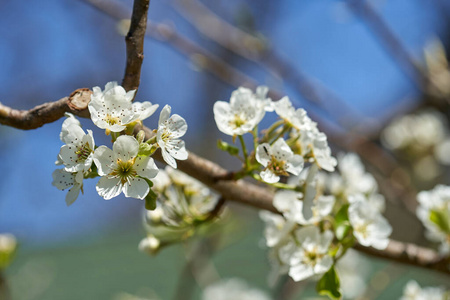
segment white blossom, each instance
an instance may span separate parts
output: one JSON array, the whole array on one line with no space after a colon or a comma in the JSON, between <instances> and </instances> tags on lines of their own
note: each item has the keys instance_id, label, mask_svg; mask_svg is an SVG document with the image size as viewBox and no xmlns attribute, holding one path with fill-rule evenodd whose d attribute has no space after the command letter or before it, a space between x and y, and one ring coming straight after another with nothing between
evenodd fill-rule
<instances>
[{"instance_id":1,"label":"white blossom","mask_svg":"<svg viewBox=\"0 0 450 300\"><path fill-rule=\"evenodd\" d=\"M284 140L285 139L280 138L271 146L270 144L266 143L259 145L256 150L256 160L266 168L259 174L263 180L269 183L274 183L280 181L280 175L288 176L288 172L299 176L304 164L303 157L299 155L294 154Z\"/></svg>"},{"instance_id":2,"label":"white blossom","mask_svg":"<svg viewBox=\"0 0 450 300\"><path fill-rule=\"evenodd\" d=\"M202 183L187 175L177 170L167 166L165 170L161 170L155 178L156 185L152 188L158 192L157 206L155 210L145 212L145 225L147 232L162 241L168 241L179 240L187 237L192 234L196 225L207 219L211 212L216 206L220 197Z\"/></svg>"},{"instance_id":3,"label":"white blossom","mask_svg":"<svg viewBox=\"0 0 450 300\"><path fill-rule=\"evenodd\" d=\"M185 148L185 141L178 139L185 134L187 130L187 124L185 120L180 116L176 114L170 116L171 111L171 107L167 105L161 110L159 121L157 133L157 143L161 149L163 158L168 165L176 169L177 164L175 159L182 160L186 160L188 156L188 152Z\"/></svg>"},{"instance_id":4,"label":"white blossom","mask_svg":"<svg viewBox=\"0 0 450 300\"><path fill-rule=\"evenodd\" d=\"M264 235L266 242L267 247L273 247L277 245L281 242L285 240L289 236L296 225L291 221L284 218L280 215L272 213L268 211L260 211L259 216L263 220L265 224Z\"/></svg>"},{"instance_id":5,"label":"white blossom","mask_svg":"<svg viewBox=\"0 0 450 300\"><path fill-rule=\"evenodd\" d=\"M294 233L297 242L293 241L280 248L280 258L285 261L290 265L289 272L290 277L295 281L300 281L316 275L325 273L329 270L333 263L332 257L328 254L329 248L334 237L332 232L327 230L321 233L318 227L314 226L308 226L297 229Z\"/></svg>"},{"instance_id":6,"label":"white blossom","mask_svg":"<svg viewBox=\"0 0 450 300\"><path fill-rule=\"evenodd\" d=\"M225 279L210 285L206 287L204 291L203 290L202 300L270 300L271 298L264 292L260 290L253 288L249 287L245 282L241 280L236 278L230 279Z\"/></svg>"},{"instance_id":7,"label":"white blossom","mask_svg":"<svg viewBox=\"0 0 450 300\"><path fill-rule=\"evenodd\" d=\"M75 124L71 124L65 128L66 133L64 136L64 141L66 144L62 146L58 157L64 165L67 172L87 172L92 165L95 146L93 135L91 130L87 130L87 135L79 125Z\"/></svg>"},{"instance_id":8,"label":"white blossom","mask_svg":"<svg viewBox=\"0 0 450 300\"><path fill-rule=\"evenodd\" d=\"M366 202L363 196L358 195L356 196L349 196L349 202L351 203L348 210L348 214L350 223L353 228L353 234L361 245L366 246L370 246L382 250L386 248L389 242L389 237L392 232L392 228L386 219L381 214L378 210L374 209L370 204ZM352 199L357 197L362 200Z\"/></svg>"},{"instance_id":9,"label":"white blossom","mask_svg":"<svg viewBox=\"0 0 450 300\"><path fill-rule=\"evenodd\" d=\"M9 253L13 252L16 249L17 245L17 240L14 235L7 233L4 233L0 234L0 254Z\"/></svg>"},{"instance_id":10,"label":"white blossom","mask_svg":"<svg viewBox=\"0 0 450 300\"><path fill-rule=\"evenodd\" d=\"M426 236L432 241L440 243L440 251L442 254L446 254L450 253L450 186L438 185L431 191L423 191L418 194L417 198L420 205L418 207L416 213L418 217L423 223L427 230ZM444 228L440 227L430 219L432 213L440 215L441 217Z\"/></svg>"},{"instance_id":11,"label":"white blossom","mask_svg":"<svg viewBox=\"0 0 450 300\"><path fill-rule=\"evenodd\" d=\"M98 169L98 172L101 177L96 187L97 191L104 199L108 200L119 195L123 191L126 197L131 197L140 199L144 199L148 193L150 188L144 178L151 179L157 175L158 170L152 158L137 156L139 148L139 143L133 136L119 136L113 145L113 151L105 146L101 146L94 151L94 161Z\"/></svg>"},{"instance_id":12,"label":"white blossom","mask_svg":"<svg viewBox=\"0 0 450 300\"><path fill-rule=\"evenodd\" d=\"M278 211L280 211L287 220L303 225L314 224L322 220L325 216L329 215L334 205L335 199L333 196L327 196L321 195L317 197L314 197L310 207L304 209L305 201L302 201L304 197L302 193L289 190L280 190L275 193L273 204ZM312 211L312 217L306 217L304 211Z\"/></svg>"},{"instance_id":13,"label":"white blossom","mask_svg":"<svg viewBox=\"0 0 450 300\"><path fill-rule=\"evenodd\" d=\"M159 106L158 104L154 104L154 105L150 102L148 101L144 101L146 102L133 102L132 104L132 108L133 112L138 116L136 117L138 121L142 121L151 116L156 111Z\"/></svg>"},{"instance_id":14,"label":"white blossom","mask_svg":"<svg viewBox=\"0 0 450 300\"><path fill-rule=\"evenodd\" d=\"M272 104L276 113L284 120L289 124L299 131L309 131L313 129L316 125L307 115L305 110L301 108L295 109L290 99L286 96L277 101L272 101Z\"/></svg>"},{"instance_id":15,"label":"white blossom","mask_svg":"<svg viewBox=\"0 0 450 300\"><path fill-rule=\"evenodd\" d=\"M73 114L65 112L66 119L63 122L60 134L60 138L63 143L67 143L67 141L69 141L73 139L72 137L68 136L71 132L67 128L71 125L77 125L81 127L81 125L79 121Z\"/></svg>"},{"instance_id":16,"label":"white blossom","mask_svg":"<svg viewBox=\"0 0 450 300\"><path fill-rule=\"evenodd\" d=\"M135 90L126 92L124 88L116 83L118 82L110 82L105 85L105 89L103 93L99 87L94 87L90 102L88 106L91 116L91 118L95 125L102 129L105 129L107 134L110 132L119 132L125 129L127 124L138 120L142 112L136 107L136 112L133 109L131 100L134 98Z\"/></svg>"},{"instance_id":17,"label":"white blossom","mask_svg":"<svg viewBox=\"0 0 450 300\"><path fill-rule=\"evenodd\" d=\"M400 300L447 300L450 294L450 290L446 291L443 287L427 287L421 288L419 284L415 280L410 280L406 285L403 291L403 294Z\"/></svg>"},{"instance_id":18,"label":"white blossom","mask_svg":"<svg viewBox=\"0 0 450 300\"><path fill-rule=\"evenodd\" d=\"M254 127L261 121L265 114L266 109L271 110L271 106L265 97L267 92L267 88L261 87L257 90L256 96L249 88L240 87L231 94L230 102L218 101L215 103L213 108L215 121L219 130L228 135L233 136L242 135L253 130Z\"/></svg>"},{"instance_id":19,"label":"white blossom","mask_svg":"<svg viewBox=\"0 0 450 300\"><path fill-rule=\"evenodd\" d=\"M420 152L425 150L430 147L433 147L443 141L447 133L447 126L445 118L441 113L433 110L426 110L414 115L408 115L397 118L388 125L384 130L382 134L382 141L386 147L396 150L410 148L416 152Z\"/></svg>"},{"instance_id":20,"label":"white blossom","mask_svg":"<svg viewBox=\"0 0 450 300\"><path fill-rule=\"evenodd\" d=\"M70 206L77 198L81 189L82 189L83 173L81 172L72 173L67 171L63 169L57 169L52 173L53 180L52 185L53 185L60 190L70 189L69 190L65 198L67 206Z\"/></svg>"}]
</instances>

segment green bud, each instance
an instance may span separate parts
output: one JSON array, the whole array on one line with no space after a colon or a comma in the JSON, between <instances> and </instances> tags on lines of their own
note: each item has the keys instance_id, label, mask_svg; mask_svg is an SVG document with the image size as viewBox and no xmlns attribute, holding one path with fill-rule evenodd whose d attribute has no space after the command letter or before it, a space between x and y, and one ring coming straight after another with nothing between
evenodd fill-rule
<instances>
[{"instance_id":1,"label":"green bud","mask_svg":"<svg viewBox=\"0 0 450 300\"><path fill-rule=\"evenodd\" d=\"M139 145L139 149L138 154L140 156L150 156L155 151L152 151L152 146L146 143L142 143Z\"/></svg>"},{"instance_id":2,"label":"green bud","mask_svg":"<svg viewBox=\"0 0 450 300\"><path fill-rule=\"evenodd\" d=\"M217 143L217 146L220 150L228 152L230 155L235 156L239 154L239 150L238 148L227 143L219 139Z\"/></svg>"},{"instance_id":3,"label":"green bud","mask_svg":"<svg viewBox=\"0 0 450 300\"><path fill-rule=\"evenodd\" d=\"M141 130L137 133L136 138L140 145L141 144L144 142L145 136L145 132L142 130Z\"/></svg>"}]
</instances>

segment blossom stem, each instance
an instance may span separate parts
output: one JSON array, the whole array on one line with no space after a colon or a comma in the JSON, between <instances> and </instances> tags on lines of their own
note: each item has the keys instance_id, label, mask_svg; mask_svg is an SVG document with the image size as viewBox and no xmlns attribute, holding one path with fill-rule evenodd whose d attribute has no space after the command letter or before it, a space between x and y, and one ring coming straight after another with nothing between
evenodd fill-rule
<instances>
[{"instance_id":1,"label":"blossom stem","mask_svg":"<svg viewBox=\"0 0 450 300\"><path fill-rule=\"evenodd\" d=\"M146 141L147 144L151 145L156 143L157 141L157 137L156 135Z\"/></svg>"},{"instance_id":2,"label":"blossom stem","mask_svg":"<svg viewBox=\"0 0 450 300\"><path fill-rule=\"evenodd\" d=\"M284 124L284 120L278 120L269 127L266 131L263 137L261 138L260 143L264 143L269 141L272 134L278 127Z\"/></svg>"},{"instance_id":3,"label":"blossom stem","mask_svg":"<svg viewBox=\"0 0 450 300\"><path fill-rule=\"evenodd\" d=\"M245 161L245 168L247 171L249 167L248 154L246 147L245 142L242 135L240 135L238 136L240 141L244 157Z\"/></svg>"},{"instance_id":4,"label":"blossom stem","mask_svg":"<svg viewBox=\"0 0 450 300\"><path fill-rule=\"evenodd\" d=\"M278 132L270 143L270 145L273 145L279 138L283 137L288 130L290 130L291 126L289 124L285 124L282 129L282 130Z\"/></svg>"}]
</instances>

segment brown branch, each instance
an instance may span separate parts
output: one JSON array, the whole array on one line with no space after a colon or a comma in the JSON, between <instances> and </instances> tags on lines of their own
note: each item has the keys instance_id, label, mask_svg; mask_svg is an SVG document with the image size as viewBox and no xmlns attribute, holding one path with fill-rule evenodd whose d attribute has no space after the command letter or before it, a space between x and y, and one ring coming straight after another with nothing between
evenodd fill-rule
<instances>
[{"instance_id":1,"label":"brown branch","mask_svg":"<svg viewBox=\"0 0 450 300\"><path fill-rule=\"evenodd\" d=\"M122 85L127 91L132 90L137 90L140 83L141 68L144 57L144 39L147 26L147 14L150 2L150 0L135 0L134 2L130 28L125 40L126 40L126 47L127 59L125 73L122 83Z\"/></svg>"},{"instance_id":2,"label":"brown branch","mask_svg":"<svg viewBox=\"0 0 450 300\"><path fill-rule=\"evenodd\" d=\"M393 261L399 263L433 270L450 275L450 257L442 257L434 250L409 243L405 243L393 240L390 240L388 247L384 250L378 250L374 248L364 246L357 244L354 248L359 251L370 256L376 257Z\"/></svg>"},{"instance_id":3,"label":"brown branch","mask_svg":"<svg viewBox=\"0 0 450 300\"><path fill-rule=\"evenodd\" d=\"M228 171L213 162L198 156L190 152L187 160L178 162L178 168L182 171L202 182L219 193L225 198L229 200L245 204L256 208L268 210L277 213L276 209L272 205L273 192L265 188L242 180L237 181L227 180L219 180L216 178L225 178ZM441 258L434 250L414 245L391 240L387 249L383 250L378 250L359 245L355 246L356 249L369 255L391 260L396 262L438 271L446 274L450 274L450 268L448 268L449 258L445 259ZM35 115L33 123L42 125L50 120L54 120L58 113L60 118L64 114L55 103L59 103L62 100L52 103L47 103L39 106L40 110L47 111L48 115L55 113L55 117L45 119L39 115ZM8 121L18 125L22 121L11 116ZM146 134L146 138L150 138L153 134L150 129L143 127ZM154 158L163 162L161 154L158 150L154 155ZM86 110L78 112L80 116L86 116ZM3 119L0 119L0 123L7 125ZM16 128L26 128L26 126L16 126ZM37 110L35 108L30 111Z\"/></svg>"},{"instance_id":4,"label":"brown branch","mask_svg":"<svg viewBox=\"0 0 450 300\"><path fill-rule=\"evenodd\" d=\"M0 124L1 124L24 130L36 129L48 123L54 122L64 116L65 111L81 117L89 117L89 114L86 108L90 100L90 96L92 93L89 89L83 88L75 91L68 97L61 98L61 99L54 102L45 103L29 110L15 110L0 103Z\"/></svg>"}]
</instances>

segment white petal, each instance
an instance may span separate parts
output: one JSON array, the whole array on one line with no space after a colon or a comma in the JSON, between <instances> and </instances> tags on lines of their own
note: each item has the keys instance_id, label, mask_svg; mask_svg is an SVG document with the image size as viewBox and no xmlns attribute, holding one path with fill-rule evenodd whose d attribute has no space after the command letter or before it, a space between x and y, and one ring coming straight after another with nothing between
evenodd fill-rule
<instances>
[{"instance_id":1,"label":"white petal","mask_svg":"<svg viewBox=\"0 0 450 300\"><path fill-rule=\"evenodd\" d=\"M269 164L270 160L271 160L272 150L271 146L267 143L263 143L257 147L256 154L256 160L265 167Z\"/></svg>"},{"instance_id":2,"label":"white petal","mask_svg":"<svg viewBox=\"0 0 450 300\"><path fill-rule=\"evenodd\" d=\"M176 114L174 114L166 121L167 127L167 129L171 131L171 137L174 138L178 138L182 136L186 133L188 127L186 121L180 116Z\"/></svg>"},{"instance_id":3,"label":"white petal","mask_svg":"<svg viewBox=\"0 0 450 300\"><path fill-rule=\"evenodd\" d=\"M128 182L124 184L123 188L125 196L140 199L144 199L147 194L148 194L150 188L145 180L140 178L133 178Z\"/></svg>"},{"instance_id":4,"label":"white petal","mask_svg":"<svg viewBox=\"0 0 450 300\"><path fill-rule=\"evenodd\" d=\"M328 271L331 267L333 263L333 259L328 255L325 255L314 267L314 273L318 274L322 274Z\"/></svg>"},{"instance_id":5,"label":"white petal","mask_svg":"<svg viewBox=\"0 0 450 300\"><path fill-rule=\"evenodd\" d=\"M106 175L110 173L113 165L115 162L113 151L105 146L100 146L95 150L93 158L94 162L98 169L98 174L102 176Z\"/></svg>"},{"instance_id":6,"label":"white petal","mask_svg":"<svg viewBox=\"0 0 450 300\"><path fill-rule=\"evenodd\" d=\"M295 235L298 241L301 245L305 243L312 243L310 242L317 244L317 241L318 243L320 237L320 233L319 229L315 226L306 226L308 227L303 227L295 231Z\"/></svg>"},{"instance_id":7,"label":"white petal","mask_svg":"<svg viewBox=\"0 0 450 300\"><path fill-rule=\"evenodd\" d=\"M160 124L164 122L169 118L171 111L171 106L169 105L165 105L160 114L160 116L158 124Z\"/></svg>"},{"instance_id":8,"label":"white petal","mask_svg":"<svg viewBox=\"0 0 450 300\"><path fill-rule=\"evenodd\" d=\"M120 178L115 178L101 177L99 181L96 186L96 191L97 189L98 194L106 200L108 200L117 196L121 193L123 187L120 181Z\"/></svg>"},{"instance_id":9,"label":"white petal","mask_svg":"<svg viewBox=\"0 0 450 300\"><path fill-rule=\"evenodd\" d=\"M74 203L78 196L81 188L81 184L76 184L69 190L65 198L66 204L68 206L69 206Z\"/></svg>"},{"instance_id":10,"label":"white petal","mask_svg":"<svg viewBox=\"0 0 450 300\"><path fill-rule=\"evenodd\" d=\"M80 144L82 139L85 134L83 130L79 125L75 124L71 124L67 127L66 131L67 130L66 134L62 137L65 144L74 144L78 145Z\"/></svg>"},{"instance_id":11,"label":"white petal","mask_svg":"<svg viewBox=\"0 0 450 300\"><path fill-rule=\"evenodd\" d=\"M304 264L297 264L299 265L291 266L291 267L289 271L289 274L292 279L297 282L308 278L314 275L314 272L312 267L308 265Z\"/></svg>"},{"instance_id":12,"label":"white petal","mask_svg":"<svg viewBox=\"0 0 450 300\"><path fill-rule=\"evenodd\" d=\"M260 172L260 175L263 180L268 183L275 183L279 181L280 179L280 177L271 172L268 168L267 170L262 170L264 171Z\"/></svg>"},{"instance_id":13,"label":"white petal","mask_svg":"<svg viewBox=\"0 0 450 300\"><path fill-rule=\"evenodd\" d=\"M72 173L68 172L63 169L56 169L52 174L53 180L52 185L61 190L67 189L73 185L75 180L74 177L75 177Z\"/></svg>"},{"instance_id":14,"label":"white petal","mask_svg":"<svg viewBox=\"0 0 450 300\"><path fill-rule=\"evenodd\" d=\"M127 161L137 156L139 148L139 144L138 142L134 137L130 136L119 136L115 142L114 141L113 147L114 157L122 160L123 161Z\"/></svg>"},{"instance_id":15,"label":"white petal","mask_svg":"<svg viewBox=\"0 0 450 300\"><path fill-rule=\"evenodd\" d=\"M170 140L165 146L166 151L173 157L179 160L186 160L188 156L188 152L185 148L185 142L182 140L177 139L175 140Z\"/></svg>"},{"instance_id":16,"label":"white petal","mask_svg":"<svg viewBox=\"0 0 450 300\"><path fill-rule=\"evenodd\" d=\"M286 171L287 171L297 176L298 176L303 168L304 164L304 161L302 156L298 155L295 155L288 161Z\"/></svg>"},{"instance_id":17,"label":"white petal","mask_svg":"<svg viewBox=\"0 0 450 300\"><path fill-rule=\"evenodd\" d=\"M142 156L138 157L137 156L134 167L138 175L149 179L154 178L155 178L158 173L158 169L155 164L152 158L148 157L140 157Z\"/></svg>"},{"instance_id":18,"label":"white petal","mask_svg":"<svg viewBox=\"0 0 450 300\"><path fill-rule=\"evenodd\" d=\"M164 160L167 164L173 168L177 169L177 164L175 160L165 149L166 148L161 148L161 152Z\"/></svg>"},{"instance_id":19,"label":"white petal","mask_svg":"<svg viewBox=\"0 0 450 300\"><path fill-rule=\"evenodd\" d=\"M156 111L159 106L158 104L152 105L152 103L147 101L145 102L136 102L132 104L132 107L135 112L139 114L139 118L141 121L149 117Z\"/></svg>"}]
</instances>

